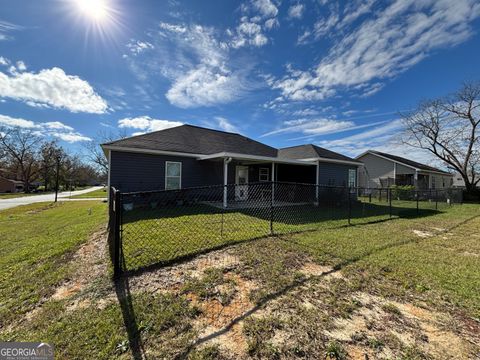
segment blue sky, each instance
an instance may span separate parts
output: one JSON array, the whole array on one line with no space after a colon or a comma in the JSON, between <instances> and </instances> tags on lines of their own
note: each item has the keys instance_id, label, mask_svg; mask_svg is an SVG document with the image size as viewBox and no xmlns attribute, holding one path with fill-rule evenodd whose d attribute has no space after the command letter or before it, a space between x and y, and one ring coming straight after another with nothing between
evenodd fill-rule
<instances>
[{"instance_id":1,"label":"blue sky","mask_svg":"<svg viewBox=\"0 0 480 360\"><path fill-rule=\"evenodd\" d=\"M341 2L322 0L164 1L88 0L0 0L0 125L29 127L45 137L55 138L74 151L81 151L81 144L103 131L125 131L130 135L187 123L238 132L276 147L312 143L353 156L372 148L425 160L425 155L400 145L397 139L402 127L397 112L412 109L420 100L445 95L457 89L463 81L480 80L479 58L480 3L475 0L409 0Z\"/></svg>"}]
</instances>

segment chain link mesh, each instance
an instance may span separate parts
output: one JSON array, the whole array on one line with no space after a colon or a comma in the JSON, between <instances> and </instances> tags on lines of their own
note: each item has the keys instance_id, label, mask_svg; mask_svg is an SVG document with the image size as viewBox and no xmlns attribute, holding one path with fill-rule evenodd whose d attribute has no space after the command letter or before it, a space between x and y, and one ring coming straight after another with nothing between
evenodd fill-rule
<instances>
[{"instance_id":1,"label":"chain link mesh","mask_svg":"<svg viewBox=\"0 0 480 360\"><path fill-rule=\"evenodd\" d=\"M263 182L241 185L214 186L174 190L122 193L115 198L120 200L119 210L120 241L123 271L135 270L154 265L161 265L232 244L261 237L345 226L349 224L357 224L385 220L392 217L423 216L461 202L461 190L453 189L420 191L392 189L374 189L320 186L298 183Z\"/></svg>"}]
</instances>

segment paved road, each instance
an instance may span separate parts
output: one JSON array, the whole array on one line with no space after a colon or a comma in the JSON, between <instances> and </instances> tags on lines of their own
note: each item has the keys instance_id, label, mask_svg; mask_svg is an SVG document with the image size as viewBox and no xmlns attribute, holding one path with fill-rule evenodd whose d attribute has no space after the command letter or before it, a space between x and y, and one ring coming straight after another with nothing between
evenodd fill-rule
<instances>
[{"instance_id":1,"label":"paved road","mask_svg":"<svg viewBox=\"0 0 480 360\"><path fill-rule=\"evenodd\" d=\"M25 205L40 202L52 202L55 198L55 194L46 194L44 195L34 195L15 198L5 199L0 199L0 210L11 208L21 205ZM69 201L68 196L73 195L71 196L83 194L97 190L102 189L102 186L98 186L87 189L75 191L60 192L58 195L58 201Z\"/></svg>"}]
</instances>

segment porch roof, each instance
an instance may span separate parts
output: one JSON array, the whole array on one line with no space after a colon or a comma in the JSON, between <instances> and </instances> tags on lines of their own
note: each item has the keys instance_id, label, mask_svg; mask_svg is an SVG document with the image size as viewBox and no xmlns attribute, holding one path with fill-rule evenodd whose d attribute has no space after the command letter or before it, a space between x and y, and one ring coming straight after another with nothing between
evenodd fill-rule
<instances>
[{"instance_id":1,"label":"porch roof","mask_svg":"<svg viewBox=\"0 0 480 360\"><path fill-rule=\"evenodd\" d=\"M230 158L238 160L255 161L261 161L279 163L298 165L309 166L315 166L317 161L311 161L290 159L286 158L276 157L262 156L245 154L229 152L220 152L214 154L199 156L196 158L199 160L210 160Z\"/></svg>"}]
</instances>

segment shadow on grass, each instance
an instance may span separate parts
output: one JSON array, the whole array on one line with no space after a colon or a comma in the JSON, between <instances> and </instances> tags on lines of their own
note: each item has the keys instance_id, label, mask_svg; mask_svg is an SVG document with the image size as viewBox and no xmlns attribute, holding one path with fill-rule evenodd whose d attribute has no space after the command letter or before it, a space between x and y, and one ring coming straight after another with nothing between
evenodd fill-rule
<instances>
[{"instance_id":1,"label":"shadow on grass","mask_svg":"<svg viewBox=\"0 0 480 360\"><path fill-rule=\"evenodd\" d=\"M115 283L115 290L122 313L125 327L128 335L129 346L134 360L140 360L144 358L144 351L140 332L138 326L129 286L128 280L129 280L128 276L120 276L114 279Z\"/></svg>"},{"instance_id":2,"label":"shadow on grass","mask_svg":"<svg viewBox=\"0 0 480 360\"><path fill-rule=\"evenodd\" d=\"M231 330L234 326L260 310L270 302L286 294L291 291L304 285L314 279L319 279L339 271L346 267L374 254L392 248L412 243L416 243L427 240L425 238L413 237L412 238L385 245L371 250L361 255L341 262L334 266L332 270L326 271L319 275L312 276L298 280L274 293L269 294L256 303L256 305L249 309L241 315L233 319L221 329L198 339L178 358L185 359L195 348L207 342L225 334ZM437 235L450 232L451 231L478 217L478 214L472 217L467 219L436 234Z\"/></svg>"}]
</instances>

